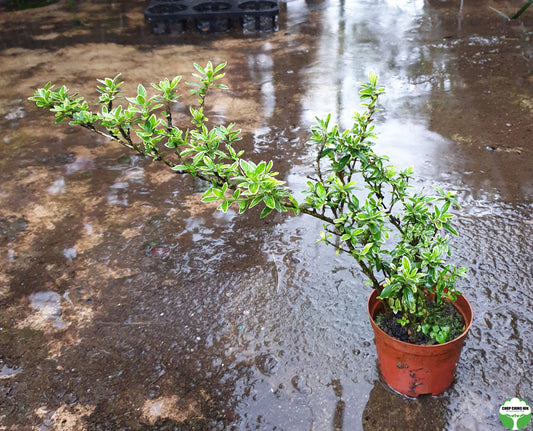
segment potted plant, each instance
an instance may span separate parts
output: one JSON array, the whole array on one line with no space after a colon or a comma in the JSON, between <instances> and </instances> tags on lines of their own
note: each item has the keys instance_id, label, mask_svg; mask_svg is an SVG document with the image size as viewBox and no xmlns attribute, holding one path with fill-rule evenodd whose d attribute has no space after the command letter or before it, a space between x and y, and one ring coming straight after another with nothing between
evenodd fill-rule
<instances>
[{"instance_id":1,"label":"potted plant","mask_svg":"<svg viewBox=\"0 0 533 431\"><path fill-rule=\"evenodd\" d=\"M367 306L374 331L381 373L387 384L396 391L413 397L427 393L440 394L452 383L461 347L473 320L472 308L456 288L456 279L466 277L466 269L448 262L451 254L450 235L458 234L451 224L450 208L458 206L454 194L438 188L430 196L410 185L413 174L412 168L399 170L390 164L388 157L376 153L373 148L373 120L379 98L385 90L378 87L376 74L370 73L360 92L364 112L355 113L352 127L346 130L331 124L330 116L318 120L312 129L310 143L315 146L314 174L307 183L304 202L299 202L273 170L273 162L253 163L234 147L240 139L240 132L233 124L208 127L204 109L207 95L213 88L227 88L218 82L224 75L225 63L215 66L210 61L205 67L195 64L197 82L191 84L191 92L198 97L198 106L190 108L192 127L184 129L173 125L171 106L179 97L177 90L181 77L152 84L156 94L149 96L145 86L139 85L135 97L121 97L119 76L99 80L99 111L93 112L84 98L70 92L65 86L56 89L49 83L36 91L30 101L55 113L57 123L67 120L73 125L79 125L168 166L178 173L192 175L208 182L210 186L203 196L203 201L217 201L222 212L236 205L240 214L258 205L262 206L261 219L274 211L308 215L325 222L320 240L353 257L373 288ZM426 366L426 360L437 361Z\"/></svg>"}]
</instances>

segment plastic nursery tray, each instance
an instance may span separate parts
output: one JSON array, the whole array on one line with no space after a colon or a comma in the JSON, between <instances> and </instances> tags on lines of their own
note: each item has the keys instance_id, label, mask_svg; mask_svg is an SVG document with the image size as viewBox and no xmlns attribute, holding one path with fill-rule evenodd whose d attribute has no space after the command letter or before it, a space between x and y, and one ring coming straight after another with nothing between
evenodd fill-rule
<instances>
[{"instance_id":1,"label":"plastic nursery tray","mask_svg":"<svg viewBox=\"0 0 533 431\"><path fill-rule=\"evenodd\" d=\"M151 25L153 33L169 33L174 30L179 31L185 31L189 22L194 22L195 26L199 31L208 33L229 31L234 21L238 21L245 31L276 31L276 19L279 12L279 0L152 0L145 12L145 17Z\"/></svg>"}]
</instances>

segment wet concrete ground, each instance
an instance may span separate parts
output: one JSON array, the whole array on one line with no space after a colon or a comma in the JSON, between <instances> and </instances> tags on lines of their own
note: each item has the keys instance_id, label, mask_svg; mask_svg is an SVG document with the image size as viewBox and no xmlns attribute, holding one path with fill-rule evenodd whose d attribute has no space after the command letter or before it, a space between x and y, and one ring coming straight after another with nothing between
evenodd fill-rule
<instances>
[{"instance_id":1,"label":"wet concrete ground","mask_svg":"<svg viewBox=\"0 0 533 431\"><path fill-rule=\"evenodd\" d=\"M505 399L517 396L533 404L532 262L533 206L533 9L517 22L506 22L488 8L494 6L511 14L522 1L283 1L278 33L245 36L237 29L225 35L202 35L192 30L184 34L153 35L143 17L144 1L75 1L75 16L64 1L32 11L0 13L0 172L0 430L413 430L502 430L497 411ZM330 113L345 126L357 104L357 83L374 69L388 90L377 123L379 146L398 165L414 164L422 185L458 190L463 209L458 213L457 261L471 268L469 281L460 286L474 306L475 320L459 365L456 383L444 395L409 400L392 393L380 382L365 304L369 293L353 261L315 243L320 225L310 218L275 216L259 221L257 213L224 215L200 201L202 185L135 156L82 130L53 125L52 116L35 110L25 99L48 81L66 85L97 100L96 79L122 74L128 89L179 74L190 77L193 62L228 61L227 91L212 98L212 117L219 122L236 122L243 130L243 147L253 160L273 159L280 173L296 191L309 172L310 150L305 143L315 115Z\"/></svg>"}]
</instances>

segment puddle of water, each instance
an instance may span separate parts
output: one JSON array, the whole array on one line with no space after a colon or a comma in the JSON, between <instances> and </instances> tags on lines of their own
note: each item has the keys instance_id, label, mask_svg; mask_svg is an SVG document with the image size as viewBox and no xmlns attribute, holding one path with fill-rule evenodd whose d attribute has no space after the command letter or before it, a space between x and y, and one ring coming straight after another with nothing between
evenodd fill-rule
<instances>
[{"instance_id":1,"label":"puddle of water","mask_svg":"<svg viewBox=\"0 0 533 431\"><path fill-rule=\"evenodd\" d=\"M65 179L62 177L53 182L51 186L47 189L49 193L53 195L64 194L66 190Z\"/></svg>"},{"instance_id":2,"label":"puddle of water","mask_svg":"<svg viewBox=\"0 0 533 431\"><path fill-rule=\"evenodd\" d=\"M23 372L23 368L13 368L6 366L8 365L3 365L0 371L0 380L9 379Z\"/></svg>"},{"instance_id":3,"label":"puddle of water","mask_svg":"<svg viewBox=\"0 0 533 431\"><path fill-rule=\"evenodd\" d=\"M61 314L61 297L58 293L50 291L44 291L42 292L38 292L30 296L31 303L31 307L35 310L41 312L42 314L51 318L54 317L59 317Z\"/></svg>"},{"instance_id":4,"label":"puddle of water","mask_svg":"<svg viewBox=\"0 0 533 431\"><path fill-rule=\"evenodd\" d=\"M78 172L83 171L91 170L94 166L94 160L89 157L81 157L76 157L74 161L66 165L65 174L67 175L71 175Z\"/></svg>"},{"instance_id":5,"label":"puddle of water","mask_svg":"<svg viewBox=\"0 0 533 431\"><path fill-rule=\"evenodd\" d=\"M530 131L533 85L528 47L532 26L526 18L520 25L503 22L480 2L472 4L424 1L287 1L278 32L255 38L233 33L220 37L148 34L142 15L144 2L79 3L77 13L86 26L76 28L61 3L28 14L1 15L0 70L5 80L0 98L0 127L9 131L0 150L3 171L0 252L9 258L9 269L0 281L10 288L1 305L7 359L21 366L1 373L19 372L0 409L9 427L28 423L30 412L42 409L42 422L70 418L78 429L98 429L179 426L191 429L333 430L418 429L424 424L427 430L501 429L497 414L500 404L510 396L532 397L532 293L528 281L533 271L529 242L533 234ZM377 71L388 92L376 121L379 148L401 166L413 164L422 177L415 186L437 186L458 190L463 209L457 214L460 232L454 257L471 268L469 281L461 287L474 305L476 320L459 365L457 383L441 396L408 401L387 390L378 379L371 329L366 318L364 281L351 260L315 243L321 224L305 218L273 216L261 221L253 210L249 215L222 214L199 202L204 185L175 175L81 131L49 126L54 120L19 103L50 79L92 96L96 79L122 72L131 92L137 83L191 73L190 63L228 60L229 93L218 96L212 117L218 122L234 121L244 130L242 146L254 160L273 158L282 177L297 191L305 184L311 149L305 144L313 118L331 112L340 124L349 125L352 110L357 107L357 85L371 69ZM27 320L28 308L21 306L29 295L32 311Z\"/></svg>"},{"instance_id":6,"label":"puddle of water","mask_svg":"<svg viewBox=\"0 0 533 431\"><path fill-rule=\"evenodd\" d=\"M124 196L129 186L128 182L119 182L110 186L111 191L109 193L107 197L108 204L111 205L124 206L128 206L128 199Z\"/></svg>"},{"instance_id":7,"label":"puddle of water","mask_svg":"<svg viewBox=\"0 0 533 431\"><path fill-rule=\"evenodd\" d=\"M70 262L71 261L77 257L77 249L75 246L73 247L66 248L63 250L63 254L67 260L68 261Z\"/></svg>"},{"instance_id":8,"label":"puddle of water","mask_svg":"<svg viewBox=\"0 0 533 431\"><path fill-rule=\"evenodd\" d=\"M61 305L62 298L58 293L51 291L40 291L30 295L31 306L35 312L35 313L29 316L25 323L20 326L24 327L28 326L33 328L46 330L51 329L57 330L64 329L67 325L61 318L62 314Z\"/></svg>"}]
</instances>

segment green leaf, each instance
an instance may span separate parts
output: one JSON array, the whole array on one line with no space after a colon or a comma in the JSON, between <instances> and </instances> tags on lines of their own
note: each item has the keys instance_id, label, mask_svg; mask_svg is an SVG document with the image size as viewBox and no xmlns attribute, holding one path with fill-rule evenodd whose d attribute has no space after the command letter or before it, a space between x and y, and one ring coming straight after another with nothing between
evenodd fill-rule
<instances>
[{"instance_id":1,"label":"green leaf","mask_svg":"<svg viewBox=\"0 0 533 431\"><path fill-rule=\"evenodd\" d=\"M403 256L402 259L402 264L403 272L407 274L411 272L411 263L409 259L405 256Z\"/></svg>"},{"instance_id":2,"label":"green leaf","mask_svg":"<svg viewBox=\"0 0 533 431\"><path fill-rule=\"evenodd\" d=\"M227 63L228 62L224 62L215 67L214 72L215 73L219 72L221 70L226 67Z\"/></svg>"},{"instance_id":3,"label":"green leaf","mask_svg":"<svg viewBox=\"0 0 533 431\"><path fill-rule=\"evenodd\" d=\"M251 202L249 207L252 208L263 201L263 197L261 196L257 196L259 197L255 197Z\"/></svg>"},{"instance_id":4,"label":"green leaf","mask_svg":"<svg viewBox=\"0 0 533 431\"><path fill-rule=\"evenodd\" d=\"M251 183L248 185L248 189L250 193L250 194L254 195L258 192L259 188L259 183Z\"/></svg>"},{"instance_id":5,"label":"green leaf","mask_svg":"<svg viewBox=\"0 0 533 431\"><path fill-rule=\"evenodd\" d=\"M352 238L351 234L347 233L343 235L342 235L340 239L342 241L346 241Z\"/></svg>"},{"instance_id":6,"label":"green leaf","mask_svg":"<svg viewBox=\"0 0 533 431\"><path fill-rule=\"evenodd\" d=\"M504 17L504 18L509 20L512 18L510 18L502 12L501 12L497 9L495 9L491 6L489 6L489 9L491 9L499 15Z\"/></svg>"},{"instance_id":7,"label":"green leaf","mask_svg":"<svg viewBox=\"0 0 533 431\"><path fill-rule=\"evenodd\" d=\"M326 191L324 187L321 183L317 183L316 186L316 192L319 198L324 199L326 198Z\"/></svg>"},{"instance_id":8,"label":"green leaf","mask_svg":"<svg viewBox=\"0 0 533 431\"><path fill-rule=\"evenodd\" d=\"M206 73L204 69L198 64L197 63L193 63L193 65L196 69L199 72L203 75L207 74Z\"/></svg>"},{"instance_id":9,"label":"green leaf","mask_svg":"<svg viewBox=\"0 0 533 431\"><path fill-rule=\"evenodd\" d=\"M265 217L270 214L273 210L273 208L265 207L261 213L260 216L261 219Z\"/></svg>"},{"instance_id":10,"label":"green leaf","mask_svg":"<svg viewBox=\"0 0 533 431\"><path fill-rule=\"evenodd\" d=\"M533 0L528 0L520 9L516 14L511 17L512 20L516 19L521 16L522 13L533 4Z\"/></svg>"},{"instance_id":11,"label":"green leaf","mask_svg":"<svg viewBox=\"0 0 533 431\"><path fill-rule=\"evenodd\" d=\"M264 172L266 168L266 163L263 161L257 165L257 166L254 171L254 175L257 176L258 176Z\"/></svg>"},{"instance_id":12,"label":"green leaf","mask_svg":"<svg viewBox=\"0 0 533 431\"><path fill-rule=\"evenodd\" d=\"M338 162L335 167L335 171L338 172L342 171L350 161L351 160L351 156L349 154L344 156L338 161Z\"/></svg>"},{"instance_id":13,"label":"green leaf","mask_svg":"<svg viewBox=\"0 0 533 431\"><path fill-rule=\"evenodd\" d=\"M403 293L402 295L403 299L403 303L408 307L412 313L413 311L414 313L416 304L415 303L415 298L412 290L407 287L403 289Z\"/></svg>"},{"instance_id":14,"label":"green leaf","mask_svg":"<svg viewBox=\"0 0 533 431\"><path fill-rule=\"evenodd\" d=\"M452 234L456 236L458 235L458 232L452 227L450 223L444 223L443 222L442 227Z\"/></svg>"},{"instance_id":15,"label":"green leaf","mask_svg":"<svg viewBox=\"0 0 533 431\"><path fill-rule=\"evenodd\" d=\"M241 201L237 204L239 204L239 214L241 214L245 212L248 208L248 203L245 201Z\"/></svg>"},{"instance_id":16,"label":"green leaf","mask_svg":"<svg viewBox=\"0 0 533 431\"><path fill-rule=\"evenodd\" d=\"M390 297L394 290L394 285L393 283L389 283L384 286L378 298L379 299L386 299Z\"/></svg>"},{"instance_id":17,"label":"green leaf","mask_svg":"<svg viewBox=\"0 0 533 431\"><path fill-rule=\"evenodd\" d=\"M363 228L359 228L355 229L352 233L352 236L356 237L362 235L365 231L365 229Z\"/></svg>"},{"instance_id":18,"label":"green leaf","mask_svg":"<svg viewBox=\"0 0 533 431\"><path fill-rule=\"evenodd\" d=\"M268 208L273 209L276 207L276 202L273 196L271 195L266 195L263 197L263 201Z\"/></svg>"},{"instance_id":19,"label":"green leaf","mask_svg":"<svg viewBox=\"0 0 533 431\"><path fill-rule=\"evenodd\" d=\"M361 252L360 251L360 256L364 256L368 254L368 253L372 248L374 245L374 243L369 243L365 245L365 246Z\"/></svg>"},{"instance_id":20,"label":"green leaf","mask_svg":"<svg viewBox=\"0 0 533 431\"><path fill-rule=\"evenodd\" d=\"M323 158L335 152L333 148L326 148L324 149L323 149L319 156L321 158Z\"/></svg>"},{"instance_id":21,"label":"green leaf","mask_svg":"<svg viewBox=\"0 0 533 431\"><path fill-rule=\"evenodd\" d=\"M245 174L250 175L255 171L255 166L252 162L248 162L242 159L240 159L239 162L240 167L242 168L245 173Z\"/></svg>"}]
</instances>

